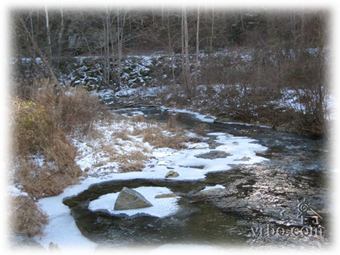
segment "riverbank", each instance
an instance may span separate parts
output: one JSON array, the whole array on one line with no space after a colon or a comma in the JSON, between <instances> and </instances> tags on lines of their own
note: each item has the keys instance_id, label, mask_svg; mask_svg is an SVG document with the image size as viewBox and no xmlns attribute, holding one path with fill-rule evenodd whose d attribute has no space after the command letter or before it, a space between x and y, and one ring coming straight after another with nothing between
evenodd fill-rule
<instances>
[{"instance_id":1,"label":"riverbank","mask_svg":"<svg viewBox=\"0 0 340 255\"><path fill-rule=\"evenodd\" d=\"M100 194L110 196L110 192L90 192L105 183L116 183L123 182L127 185L140 182L140 188L150 181L157 187L169 188L170 183L182 183L189 182L194 187L186 192L175 192L177 198L174 204L181 205L186 198L194 203L201 202L212 204L219 219L226 219L232 215L238 215L240 219L226 229L237 229L237 233L254 245L269 245L277 243L274 239L258 239L253 243L249 237L249 227L255 222L264 225L268 222L281 225L285 222L277 211L287 207L294 208L295 206L294 197L305 197L316 199L317 203L312 206L322 212L323 217L328 218L324 202L327 192L322 184L316 191L312 189L318 181L314 179L310 182L310 171L316 171L325 179L325 165L322 160L324 146L321 141L308 139L286 133L280 133L266 126L253 124L216 121L216 117L182 109L162 107L136 107L138 108L119 109L108 112L112 118L94 122L91 136L84 137L68 137L77 151L76 162L83 174L78 183L67 188L59 195L40 199L37 204L48 217L48 223L43 229L42 235L35 237L34 240L45 248L54 247L68 249L79 243L86 249L94 249L100 245L90 229L81 227L82 216L72 218L76 214L74 204L71 200L89 192L96 196L91 195L91 200L96 201ZM90 205L85 203L86 211L96 223L98 211L107 210L99 203L93 212L87 212ZM311 239L303 240L297 238L292 245L314 245ZM288 220L295 217L293 208L288 214L286 224L292 224ZM287 176L291 176L290 187L283 188ZM183 210L178 209L171 213L174 217ZM220 172L223 177L211 178ZM224 225L217 221L220 231ZM111 191L113 195L120 191L115 189ZM165 201L164 208L171 208ZM191 213L186 213L187 217L191 218ZM199 210L207 211L206 207ZM226 236L225 241L232 237ZM286 194L291 194L289 200ZM266 197L268 203L263 202ZM116 240L109 240L114 244ZM203 218L210 215L202 215Z\"/></svg>"}]
</instances>

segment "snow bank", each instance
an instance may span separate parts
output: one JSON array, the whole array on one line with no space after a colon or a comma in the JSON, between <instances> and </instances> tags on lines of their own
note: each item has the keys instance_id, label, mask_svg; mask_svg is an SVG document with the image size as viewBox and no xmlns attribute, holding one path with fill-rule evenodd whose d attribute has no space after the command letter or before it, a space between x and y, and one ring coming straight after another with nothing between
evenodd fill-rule
<instances>
[{"instance_id":1,"label":"snow bank","mask_svg":"<svg viewBox=\"0 0 340 255\"><path fill-rule=\"evenodd\" d=\"M195 118L203 122L209 123L213 123L215 120L217 118L209 115L206 115L196 112L190 110L182 109L172 108L168 108L163 106L162 105L161 110L165 111L181 113L186 113L191 115Z\"/></svg>"},{"instance_id":2,"label":"snow bank","mask_svg":"<svg viewBox=\"0 0 340 255\"><path fill-rule=\"evenodd\" d=\"M226 188L222 185L218 184L218 185L211 186L207 186L201 191L206 191L216 189L224 189Z\"/></svg>"},{"instance_id":3,"label":"snow bank","mask_svg":"<svg viewBox=\"0 0 340 255\"><path fill-rule=\"evenodd\" d=\"M21 196L28 196L28 194L17 187L13 185L9 185L8 187L8 191L9 195L14 197Z\"/></svg>"},{"instance_id":4,"label":"snow bank","mask_svg":"<svg viewBox=\"0 0 340 255\"><path fill-rule=\"evenodd\" d=\"M124 210L114 210L113 208L116 200L120 192L107 194L102 196L95 200L90 202L89 209L93 211L101 210L105 210L113 215L123 215L132 216L140 214L145 214L157 217L165 217L174 214L180 208L177 204L178 197L156 198L155 196L164 194L168 194L173 193L168 188L162 187L140 187L133 189L143 195L153 206L151 207L138 209Z\"/></svg>"}]
</instances>

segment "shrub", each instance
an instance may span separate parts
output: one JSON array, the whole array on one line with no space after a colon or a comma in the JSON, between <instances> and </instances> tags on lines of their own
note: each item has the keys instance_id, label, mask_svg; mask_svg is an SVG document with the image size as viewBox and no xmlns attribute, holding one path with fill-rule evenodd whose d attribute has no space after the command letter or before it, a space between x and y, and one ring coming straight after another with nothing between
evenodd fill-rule
<instances>
[{"instance_id":1,"label":"shrub","mask_svg":"<svg viewBox=\"0 0 340 255\"><path fill-rule=\"evenodd\" d=\"M59 194L68 186L76 181L81 172L76 166L69 167L63 170L59 168L51 162L50 162L42 167L38 167L31 162L23 159L20 165L20 170L17 172L16 177L17 181L21 184L26 192L32 196L36 198L51 196Z\"/></svg>"},{"instance_id":2,"label":"shrub","mask_svg":"<svg viewBox=\"0 0 340 255\"><path fill-rule=\"evenodd\" d=\"M14 150L16 154L16 159L19 163L15 173L15 179L22 184L26 192L37 198L46 196L59 194L67 186L75 182L81 173L80 169L75 164L74 160L76 152L73 146L68 142L64 133L57 125L54 118L46 111L44 106L35 102L16 99L14 103ZM34 164L30 158L35 154L40 154L44 156L45 161L43 166L38 166Z\"/></svg>"},{"instance_id":3,"label":"shrub","mask_svg":"<svg viewBox=\"0 0 340 255\"><path fill-rule=\"evenodd\" d=\"M31 197L25 196L19 196L12 198L11 217L11 227L14 233L26 235L30 237L41 233L42 228L47 222L47 216L42 212L40 210L35 203Z\"/></svg>"},{"instance_id":4,"label":"shrub","mask_svg":"<svg viewBox=\"0 0 340 255\"><path fill-rule=\"evenodd\" d=\"M30 153L35 154L33 153L41 152L44 147L48 146L55 130L53 120L42 105L36 103L30 100L26 101L18 99L14 99L14 144L16 147L16 152L20 154L26 155Z\"/></svg>"},{"instance_id":5,"label":"shrub","mask_svg":"<svg viewBox=\"0 0 340 255\"><path fill-rule=\"evenodd\" d=\"M35 94L34 99L45 107L50 114L54 117L56 122L64 131L69 132L80 131L83 135L90 131L93 122L101 117L104 117L106 112L104 107L95 96L91 96L84 88L59 88L57 89L50 85L47 85L37 90Z\"/></svg>"}]
</instances>

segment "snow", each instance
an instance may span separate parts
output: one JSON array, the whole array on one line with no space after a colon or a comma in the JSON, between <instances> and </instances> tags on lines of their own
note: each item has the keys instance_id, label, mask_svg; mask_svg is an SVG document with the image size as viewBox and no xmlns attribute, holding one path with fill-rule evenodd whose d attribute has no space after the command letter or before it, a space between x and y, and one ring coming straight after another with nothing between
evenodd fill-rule
<instances>
[{"instance_id":1,"label":"snow","mask_svg":"<svg viewBox=\"0 0 340 255\"><path fill-rule=\"evenodd\" d=\"M36 238L36 241L40 243L43 247L48 248L50 243L57 244L58 248L62 249L62 250L71 248L77 246L77 248L89 250L94 250L97 245L89 240L81 234L75 223L73 218L70 214L68 210L63 213L60 213L52 218L49 214L49 221L48 225L44 229L44 234L43 238Z\"/></svg>"},{"instance_id":2,"label":"snow","mask_svg":"<svg viewBox=\"0 0 340 255\"><path fill-rule=\"evenodd\" d=\"M305 106L301 103L299 102L300 96L299 94L303 95L303 91L301 90L295 91L297 90L287 89L283 89L281 93L282 95L282 96L278 102L277 101L279 107L290 108L295 110L304 112L305 110Z\"/></svg>"},{"instance_id":3,"label":"snow","mask_svg":"<svg viewBox=\"0 0 340 255\"><path fill-rule=\"evenodd\" d=\"M115 133L124 130L132 131L136 128L147 128L151 125L143 122L132 122L124 121L108 122L98 122L93 125L101 135L94 139L71 139L78 150L76 161L82 170L90 169L87 177L83 179L77 184L68 187L58 196L42 198L37 203L48 216L49 222L43 231L43 235L35 238L42 246L47 247L52 242L62 249L77 245L77 246L88 249L95 249L96 244L84 237L77 227L68 207L62 203L64 198L76 195L85 190L91 185L105 181L141 179L165 179L169 169L177 172L179 176L172 178L179 181L184 180L197 180L204 179L209 172L226 171L236 164L253 164L268 160L255 154L258 152L265 151L267 148L257 143L257 140L244 137L235 136L222 132L216 132L208 133L206 138L214 139L219 145L214 149L210 149L208 142L187 143L188 148L179 150L168 148L154 148L147 143L144 143L140 137L130 136L130 140L115 139L113 144L111 139ZM108 210L111 214L122 213L130 216L143 213L159 217L165 217L174 213L178 210L177 197L154 199L156 194L170 193L169 189L162 187L139 187L135 189L141 193L155 206L148 208L118 212L112 209L118 193L106 194L91 202L90 210ZM112 145L116 153L127 153L144 148L148 149L150 158L142 171L118 173L117 163L111 160L109 154L104 151L102 146L107 143ZM199 154L211 152L216 150L228 153L228 157L215 159L197 158ZM213 117L186 110L176 109L169 109L173 111L187 113L202 121L209 122L215 121ZM197 135L189 131L187 135L191 137Z\"/></svg>"},{"instance_id":4,"label":"snow","mask_svg":"<svg viewBox=\"0 0 340 255\"><path fill-rule=\"evenodd\" d=\"M159 198L155 198L156 195L173 193L168 188L162 187L145 187L144 186L133 189L143 195L153 206L151 207L137 209L125 210L114 210L113 208L116 200L120 192L106 194L93 201L91 201L89 205L89 209L93 211L104 210L113 215L122 215L133 216L138 215L145 214L157 217L165 217L174 214L180 208L177 204L178 197Z\"/></svg>"},{"instance_id":5,"label":"snow","mask_svg":"<svg viewBox=\"0 0 340 255\"><path fill-rule=\"evenodd\" d=\"M331 120L335 120L336 112L336 101L334 96L328 95L327 94L325 101L326 99L326 119Z\"/></svg>"},{"instance_id":6,"label":"snow","mask_svg":"<svg viewBox=\"0 0 340 255\"><path fill-rule=\"evenodd\" d=\"M222 185L218 185L220 184L212 186L207 186L201 191L206 191L216 189L224 189L226 188Z\"/></svg>"},{"instance_id":7,"label":"snow","mask_svg":"<svg viewBox=\"0 0 340 255\"><path fill-rule=\"evenodd\" d=\"M9 185L8 187L8 191L9 195L14 197L21 196L28 196L28 194L20 189L14 185Z\"/></svg>"},{"instance_id":8,"label":"snow","mask_svg":"<svg viewBox=\"0 0 340 255\"><path fill-rule=\"evenodd\" d=\"M129 135L130 140L123 140L119 138L115 138L113 144L112 140L117 133L124 131L129 131L131 132L135 129L145 129L154 126L143 122L132 122L128 120L123 120L121 121L115 121L107 123L101 122L94 123L94 128L100 133L100 137L96 137L92 139L82 140L73 138L71 141L73 145L77 148L78 154L76 158L76 162L82 171L89 170L88 175L106 175L110 173L118 172L119 168L119 164L112 159L115 156L127 155L128 153L145 150L150 150L151 148L149 144L143 142L141 138ZM105 147L110 149L108 150L104 150ZM143 153L147 156L147 152Z\"/></svg>"},{"instance_id":9,"label":"snow","mask_svg":"<svg viewBox=\"0 0 340 255\"><path fill-rule=\"evenodd\" d=\"M30 159L33 163L36 166L42 168L45 163L45 158L43 154L34 154L36 155L32 155Z\"/></svg>"},{"instance_id":10,"label":"snow","mask_svg":"<svg viewBox=\"0 0 340 255\"><path fill-rule=\"evenodd\" d=\"M271 127L267 125L255 124L241 122L227 121L228 122L223 122L221 123L232 125L237 125L255 127L267 128L271 129Z\"/></svg>"},{"instance_id":11,"label":"snow","mask_svg":"<svg viewBox=\"0 0 340 255\"><path fill-rule=\"evenodd\" d=\"M161 110L170 112L185 113L192 115L195 118L203 122L209 123L213 123L214 122L216 118L212 116L208 115L206 115L193 111L184 109L170 108L162 106L161 109Z\"/></svg>"}]
</instances>

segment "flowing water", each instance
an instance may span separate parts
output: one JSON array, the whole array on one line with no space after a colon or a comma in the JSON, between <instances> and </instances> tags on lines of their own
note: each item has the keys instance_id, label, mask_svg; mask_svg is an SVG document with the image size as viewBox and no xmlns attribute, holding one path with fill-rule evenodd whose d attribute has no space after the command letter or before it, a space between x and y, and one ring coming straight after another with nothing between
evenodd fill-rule
<instances>
[{"instance_id":1,"label":"flowing water","mask_svg":"<svg viewBox=\"0 0 340 255\"><path fill-rule=\"evenodd\" d=\"M69 206L78 227L85 236L98 243L113 246L121 246L142 244L147 245L154 245L170 243L231 244L249 244L249 228L255 222L271 222L282 225L280 215L275 208L279 207L289 211L285 219L291 219L295 216L293 208L297 199L306 198L311 201L313 208L326 218L327 212L327 150L324 140L315 140L293 134L275 131L269 128L234 124L227 124L216 121L212 123L204 123L204 132L223 132L238 136L245 136L256 139L259 144L266 146L268 150L260 155L271 160L252 166L236 165L229 171L209 173L204 180L187 181L171 179L149 180L141 179L109 181L93 185L86 190L76 196L65 199L64 203ZM178 202L180 209L173 215L161 218L146 215L135 217L130 217L119 215L112 215L99 211L94 212L88 209L89 203L102 195L114 192L119 192L123 187L136 188L141 186L153 186L166 187L179 196ZM143 112L147 118L162 122L166 122L170 116L169 112L161 110L156 107L138 107L140 108L115 110L119 113L130 115L137 110ZM220 184L232 188L237 191L227 196L220 194L216 197L198 197L194 195L206 186ZM187 113L176 113L177 124L188 131L194 131L196 127L203 123ZM256 196L257 193L265 194L265 198Z\"/></svg>"}]
</instances>

